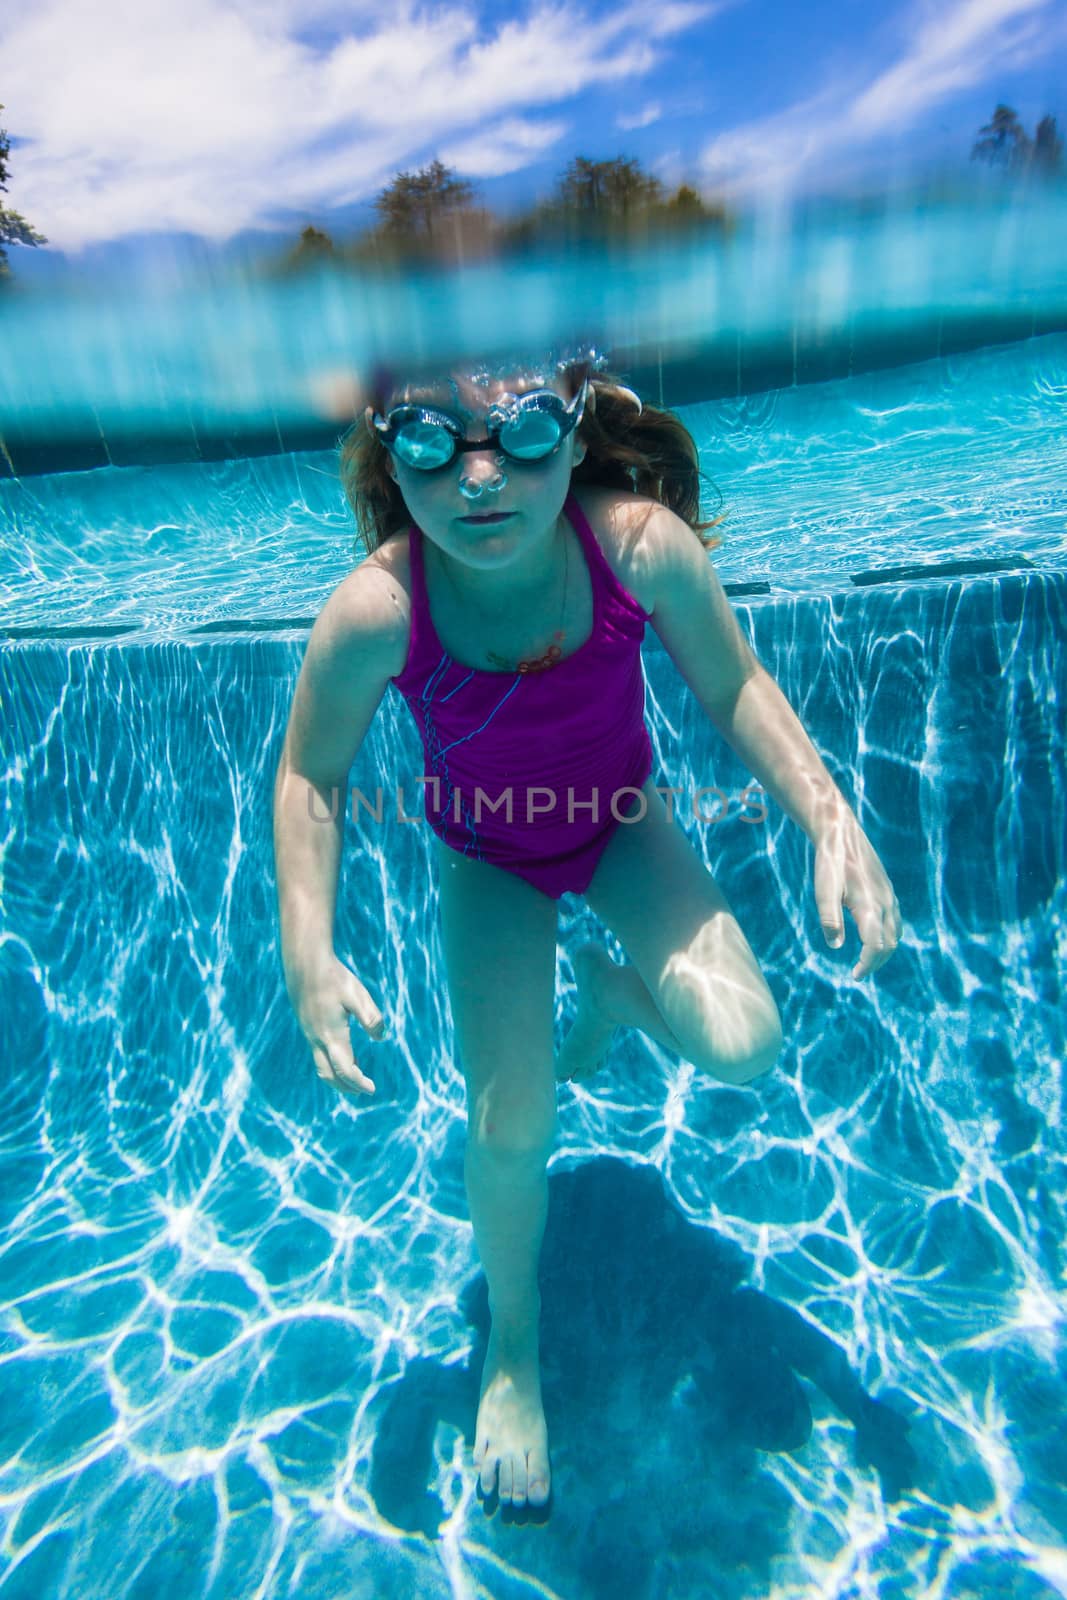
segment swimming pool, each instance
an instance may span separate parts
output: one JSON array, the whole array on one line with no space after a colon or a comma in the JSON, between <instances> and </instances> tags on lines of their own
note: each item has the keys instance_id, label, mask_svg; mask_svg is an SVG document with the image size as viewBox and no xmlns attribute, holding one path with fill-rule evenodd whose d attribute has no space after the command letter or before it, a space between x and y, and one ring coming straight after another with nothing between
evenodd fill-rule
<instances>
[{"instance_id":1,"label":"swimming pool","mask_svg":"<svg viewBox=\"0 0 1067 1600\"><path fill-rule=\"evenodd\" d=\"M3 853L0 1417L4 1596L517 1595L1035 1597L1067 1593L1063 1243L1064 718L1067 338L1053 335L902 369L697 405L683 412L731 511L719 567L758 653L785 690L886 863L908 924L902 949L873 984L849 982L850 951L828 952L815 919L807 841L773 809L764 821L684 819L737 912L780 1005L788 1043L776 1072L744 1090L707 1082L642 1038L622 1038L594 1083L564 1088L543 1266L545 1399L553 1450L554 1508L547 1526L484 1519L462 1459L485 1316L462 1185L463 1086L452 1062L426 833L386 812L350 823L337 946L386 1011L392 1036L373 1050L378 1099L357 1108L318 1084L284 995L278 963L270 840L271 785L306 627L349 561L350 530L327 452L17 478L3 482L7 640L1 653L5 821ZM738 793L746 781L650 640L645 671L659 782ZM351 775L364 794L404 789L413 815L420 751L407 717L387 701ZM564 900L557 1022L569 1006L570 950L596 927L580 901ZM865 579L912 562L926 574Z\"/></svg>"}]
</instances>

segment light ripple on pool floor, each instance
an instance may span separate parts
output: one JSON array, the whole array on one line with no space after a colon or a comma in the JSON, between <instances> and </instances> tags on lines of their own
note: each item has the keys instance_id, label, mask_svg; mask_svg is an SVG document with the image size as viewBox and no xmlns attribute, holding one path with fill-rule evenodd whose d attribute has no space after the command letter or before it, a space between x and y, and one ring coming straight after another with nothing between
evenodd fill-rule
<instances>
[{"instance_id":1,"label":"light ripple on pool floor","mask_svg":"<svg viewBox=\"0 0 1067 1600\"><path fill-rule=\"evenodd\" d=\"M869 827L905 907L906 943L873 984L847 980L855 943L831 953L817 929L806 840L772 808L765 825L685 823L729 896L782 1007L788 1046L775 1073L744 1091L713 1084L639 1037L621 1036L600 1079L564 1090L546 1257L544 1352L556 1502L546 1529L484 1520L463 1446L483 1328L462 1185L463 1092L454 1059L424 831L365 821L350 830L338 948L384 1006L391 1037L366 1051L380 1090L375 1103L342 1101L317 1082L285 998L278 964L270 846L270 788L301 645L261 641L90 648L24 647L0 653L5 748L0 979L2 1298L0 1305L0 1484L6 1593L55 1595L513 1594L789 1597L1045 1596L1067 1592L1062 1283L1064 811L1059 652L1067 593L1063 579L1032 575L740 607L742 620ZM662 782L740 790L747 777L714 738L661 651L648 655L649 710ZM413 785L419 752L404 713L385 707L352 780ZM558 1026L570 1007L570 951L598 926L578 901L563 901Z\"/></svg>"}]
</instances>

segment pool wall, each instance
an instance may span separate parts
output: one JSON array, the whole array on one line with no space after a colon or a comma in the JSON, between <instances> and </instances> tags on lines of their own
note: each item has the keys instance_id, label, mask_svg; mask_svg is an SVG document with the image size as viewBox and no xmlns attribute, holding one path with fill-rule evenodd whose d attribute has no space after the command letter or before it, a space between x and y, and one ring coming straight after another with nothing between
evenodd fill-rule
<instances>
[{"instance_id":1,"label":"pool wall","mask_svg":"<svg viewBox=\"0 0 1067 1600\"><path fill-rule=\"evenodd\" d=\"M430 1542L370 1494L378 1426L390 1397L419 1360L454 1365L471 1345L461 1295L477 1271L462 1189L463 1092L453 1059L425 827L390 817L349 826L336 943L387 1013L391 1037L363 1055L379 1086L374 1102L348 1103L318 1083L284 994L279 966L271 846L271 787L304 638L0 647L4 796L0 1018L5 1113L0 1155L5 1287L0 1378L8 1580L18 1593L272 1593L453 1592L456 1571L492 1587L506 1560L515 1593L692 1595L816 1595L862 1555L851 1593L913 1593L951 1566L980 1593L1004 1560L1030 1575L1019 1595L1049 1595L1067 1530L1067 1455L1054 1427L1063 1399L1052 1339L1062 1275L1065 856L1063 670L1067 576L1038 572L735 604L739 617L859 815L895 883L906 925L905 943L875 981L850 981L857 939L833 953L819 934L808 841L780 814L685 825L725 890L782 1008L787 1044L776 1071L742 1092L708 1082L640 1037L621 1038L600 1081L561 1093L560 1170L606 1155L658 1169L681 1219L744 1254L746 1280L838 1345L865 1390L911 1415L923 1494L892 1503L833 1402L811 1391L816 1430L802 1449L767 1455L736 1440L694 1457L665 1496L665 1451L693 1448L693 1417L677 1405L624 1463L569 1435L566 1398L548 1393L561 1506L547 1535L475 1523L439 1434L426 1490L443 1531ZM748 781L658 647L647 649L648 706L661 782L738 794ZM389 699L351 773L362 793L402 788L414 816L421 754L407 711ZM569 1010L570 950L597 927L579 901L562 902L560 1025ZM621 1429L645 1437L638 1379L620 1378ZM878 1530L859 1554L854 1515Z\"/></svg>"}]
</instances>

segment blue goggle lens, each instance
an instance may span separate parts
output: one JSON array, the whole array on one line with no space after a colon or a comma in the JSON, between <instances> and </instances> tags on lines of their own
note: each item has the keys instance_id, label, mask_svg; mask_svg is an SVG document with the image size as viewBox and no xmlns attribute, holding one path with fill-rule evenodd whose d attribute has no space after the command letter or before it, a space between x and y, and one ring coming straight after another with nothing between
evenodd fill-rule
<instances>
[{"instance_id":1,"label":"blue goggle lens","mask_svg":"<svg viewBox=\"0 0 1067 1600\"><path fill-rule=\"evenodd\" d=\"M396 434L392 447L395 452L407 465L420 470L434 470L448 464L455 452L453 435L443 425L426 420L414 419L401 425Z\"/></svg>"},{"instance_id":2,"label":"blue goggle lens","mask_svg":"<svg viewBox=\"0 0 1067 1600\"><path fill-rule=\"evenodd\" d=\"M556 449L562 437L562 429L559 419L551 412L540 409L525 412L501 428L498 438L506 453L520 459L541 459Z\"/></svg>"},{"instance_id":3,"label":"blue goggle lens","mask_svg":"<svg viewBox=\"0 0 1067 1600\"><path fill-rule=\"evenodd\" d=\"M557 394L542 392L490 409L486 420L490 446L519 461L538 461L550 456L580 419L584 405L584 391L568 407ZM487 448L484 442L466 441L463 427L455 418L432 407L413 405L394 407L385 418L374 419L385 444L412 469L431 472L448 465L457 454L469 448Z\"/></svg>"}]
</instances>

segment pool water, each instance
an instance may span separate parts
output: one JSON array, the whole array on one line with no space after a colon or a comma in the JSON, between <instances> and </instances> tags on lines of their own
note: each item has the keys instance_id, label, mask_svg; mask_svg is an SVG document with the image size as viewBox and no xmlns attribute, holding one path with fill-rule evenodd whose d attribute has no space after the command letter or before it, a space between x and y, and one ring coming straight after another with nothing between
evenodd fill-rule
<instances>
[{"instance_id":1,"label":"pool water","mask_svg":"<svg viewBox=\"0 0 1067 1600\"><path fill-rule=\"evenodd\" d=\"M3 744L0 1461L3 1596L600 1596L884 1599L1067 1595L1067 1356L1064 1339L1064 689L1067 339L1053 336L919 366L683 411L731 514L717 565L725 580L769 588L735 598L742 624L795 707L888 867L907 923L903 946L873 982L849 980L858 942L830 952L817 926L808 841L771 805L765 821L681 819L729 897L781 1007L787 1042L776 1071L742 1090L709 1081L641 1036L621 1036L596 1080L563 1088L543 1273L543 1352L555 1495L547 1523L483 1514L468 1459L486 1307L462 1188L463 1090L453 1060L427 833L386 816L349 825L337 948L383 1006L390 1037L365 1051L379 1094L355 1105L318 1083L280 982L270 835L272 782L309 617L350 564L351 531L328 453L12 480L2 484L6 641L0 655ZM661 783L738 792L748 781L650 636L647 709ZM352 782L415 794L421 756L408 714L390 697L357 758ZM573 1005L571 951L600 930L581 900L561 901L557 1026ZM920 563L928 577L858 585L851 574ZM947 558L976 563L973 573L936 575Z\"/></svg>"},{"instance_id":2,"label":"pool water","mask_svg":"<svg viewBox=\"0 0 1067 1600\"><path fill-rule=\"evenodd\" d=\"M816 594L848 582L850 573L909 562L973 561L1022 554L1037 565L1060 570L1067 560L1067 433L1063 427L1067 380L1067 333L1051 335L910 367L677 408L699 444L701 468L707 477L704 515L727 512L715 565L725 583L768 582L777 593ZM352 562L354 523L340 487L335 449L239 460L103 468L0 480L0 525L9 531L0 554L0 631L105 626L135 630L144 638L177 636L230 619L262 625L313 616Z\"/></svg>"}]
</instances>

